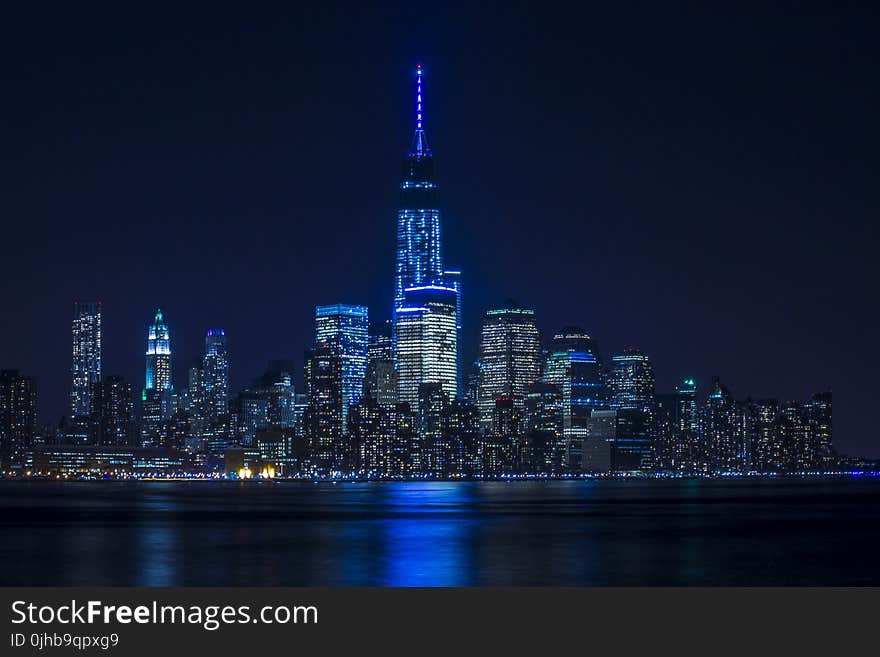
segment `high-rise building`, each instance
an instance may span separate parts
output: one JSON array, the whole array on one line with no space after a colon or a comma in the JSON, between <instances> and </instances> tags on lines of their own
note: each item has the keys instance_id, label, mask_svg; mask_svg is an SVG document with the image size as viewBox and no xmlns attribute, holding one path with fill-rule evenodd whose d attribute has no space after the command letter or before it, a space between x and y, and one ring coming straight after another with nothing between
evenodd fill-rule
<instances>
[{"instance_id":1,"label":"high-rise building","mask_svg":"<svg viewBox=\"0 0 880 657\"><path fill-rule=\"evenodd\" d=\"M388 320L380 323L371 323L369 332L368 353L368 363L376 360L393 361L393 340L392 335L393 331L392 322Z\"/></svg>"},{"instance_id":2,"label":"high-rise building","mask_svg":"<svg viewBox=\"0 0 880 657\"><path fill-rule=\"evenodd\" d=\"M811 434L811 440L816 451L816 467L827 470L836 467L837 458L832 441L832 391L813 394L804 405L804 410Z\"/></svg>"},{"instance_id":3,"label":"high-rise building","mask_svg":"<svg viewBox=\"0 0 880 657\"><path fill-rule=\"evenodd\" d=\"M581 454L570 454L572 468L580 467L588 471L601 472L610 469L617 472L644 471L654 468L653 451L651 441L651 429L647 413L638 409L617 409L613 410L593 410L585 437L581 444Z\"/></svg>"},{"instance_id":4,"label":"high-rise building","mask_svg":"<svg viewBox=\"0 0 880 657\"><path fill-rule=\"evenodd\" d=\"M145 390L172 390L170 335L167 323L160 308L158 309L148 331L148 341L146 355L146 375Z\"/></svg>"},{"instance_id":5,"label":"high-rise building","mask_svg":"<svg viewBox=\"0 0 880 657\"><path fill-rule=\"evenodd\" d=\"M229 394L229 365L226 332L222 329L210 329L207 333L205 339L205 350L203 358L201 384L206 419L212 420L228 412Z\"/></svg>"},{"instance_id":6,"label":"high-rise building","mask_svg":"<svg viewBox=\"0 0 880 657\"><path fill-rule=\"evenodd\" d=\"M648 357L638 349L627 349L622 354L614 355L612 359L608 383L610 390L610 404L613 409L638 410L650 413L654 402L655 384L653 368Z\"/></svg>"},{"instance_id":7,"label":"high-rise building","mask_svg":"<svg viewBox=\"0 0 880 657\"><path fill-rule=\"evenodd\" d=\"M422 384L440 383L443 391L451 400L458 394L457 365L458 350L456 313L457 295L453 288L437 285L407 288L404 305L396 309L397 364L398 380L398 402L409 404L414 413L418 415L420 400L419 389Z\"/></svg>"},{"instance_id":8,"label":"high-rise building","mask_svg":"<svg viewBox=\"0 0 880 657\"><path fill-rule=\"evenodd\" d=\"M91 442L96 445L111 446L130 446L132 437L132 426L133 408L131 383L126 382L122 376L108 376L99 382L95 382L91 385L90 396L90 412Z\"/></svg>"},{"instance_id":9,"label":"high-rise building","mask_svg":"<svg viewBox=\"0 0 880 657\"><path fill-rule=\"evenodd\" d=\"M364 384L364 395L383 406L394 406L397 402L397 377L394 367L392 329L392 322L389 320L380 324L371 326L369 340L367 366Z\"/></svg>"},{"instance_id":10,"label":"high-rise building","mask_svg":"<svg viewBox=\"0 0 880 657\"><path fill-rule=\"evenodd\" d=\"M776 421L779 411L779 402L775 399L759 399L750 401L751 413L754 419L753 458L753 465L755 470L762 473L771 473L783 471L785 467L784 461L785 459L784 450L778 439Z\"/></svg>"},{"instance_id":11,"label":"high-rise building","mask_svg":"<svg viewBox=\"0 0 880 657\"><path fill-rule=\"evenodd\" d=\"M593 410L608 408L608 399L601 360L595 340L582 329L575 327L565 327L554 335L546 358L542 381L558 386L562 395L563 436L568 452L565 462L577 466L579 462L578 450L586 433L586 428Z\"/></svg>"},{"instance_id":12,"label":"high-rise building","mask_svg":"<svg viewBox=\"0 0 880 657\"><path fill-rule=\"evenodd\" d=\"M558 474L565 471L566 444L563 431L563 396L559 386L539 381L528 387L525 405L526 429L523 462L530 472L539 472Z\"/></svg>"},{"instance_id":13,"label":"high-rise building","mask_svg":"<svg viewBox=\"0 0 880 657\"><path fill-rule=\"evenodd\" d=\"M456 302L457 343L459 347L457 361L457 370L458 390L457 397L462 397L464 392L464 385L462 363L462 284L461 271L457 270L446 270L443 274L443 281L446 286L451 287L456 291Z\"/></svg>"},{"instance_id":14,"label":"high-rise building","mask_svg":"<svg viewBox=\"0 0 880 657\"><path fill-rule=\"evenodd\" d=\"M655 394L654 421L654 429L655 465L661 470L677 472L701 472L705 469L699 465L704 459L700 453L697 439L698 427L697 402L696 398L697 388L694 378L685 378L672 394Z\"/></svg>"},{"instance_id":15,"label":"high-rise building","mask_svg":"<svg viewBox=\"0 0 880 657\"><path fill-rule=\"evenodd\" d=\"M491 426L496 400L501 397L508 398L520 417L524 417L523 411L528 386L538 380L541 374L541 350L540 337L535 320L534 311L525 308L512 300L500 307L486 311L483 324L480 347L480 381L478 391L478 407L480 411L481 424L485 429Z\"/></svg>"},{"instance_id":16,"label":"high-rise building","mask_svg":"<svg viewBox=\"0 0 880 657\"><path fill-rule=\"evenodd\" d=\"M22 375L16 370L1 370L0 375L0 468L5 470L11 467L24 465L28 449L33 445L36 429L36 384L34 378Z\"/></svg>"},{"instance_id":17,"label":"high-rise building","mask_svg":"<svg viewBox=\"0 0 880 657\"><path fill-rule=\"evenodd\" d=\"M343 393L342 360L339 355L324 343L307 352L304 359L304 376L308 405L302 418L303 433L307 441L311 463L319 470L327 471L339 465L341 442L343 432L342 397Z\"/></svg>"},{"instance_id":18,"label":"high-rise building","mask_svg":"<svg viewBox=\"0 0 880 657\"><path fill-rule=\"evenodd\" d=\"M784 472L800 472L812 470L816 467L816 456L811 443L810 428L805 416L803 405L796 401L788 401L782 403L775 422L776 438L782 453L782 461L780 470Z\"/></svg>"},{"instance_id":19,"label":"high-rise building","mask_svg":"<svg viewBox=\"0 0 880 657\"><path fill-rule=\"evenodd\" d=\"M168 445L170 427L168 423L173 413L170 335L167 323L160 308L155 314L153 321L149 326L146 356L146 366L145 387L142 394L142 404L140 441L142 447L164 448Z\"/></svg>"},{"instance_id":20,"label":"high-rise building","mask_svg":"<svg viewBox=\"0 0 880 657\"><path fill-rule=\"evenodd\" d=\"M92 303L75 302L75 310L72 325L72 341L73 349L72 356L71 417L88 416L90 407L89 398L90 386L101 380L102 364L102 307L100 302Z\"/></svg>"},{"instance_id":21,"label":"high-rise building","mask_svg":"<svg viewBox=\"0 0 880 657\"><path fill-rule=\"evenodd\" d=\"M406 305L411 305L407 300L407 289L437 286L453 290L456 345L459 341L461 330L461 272L444 270L442 257L441 222L438 199L438 186L434 179L433 155L428 145L424 128L424 102L423 89L424 71L419 64L416 70L415 129L409 150L403 162L397 228L394 304L394 342L396 359L398 345L397 322L402 316L398 311ZM460 397L461 366L459 352L455 351L455 391L451 397ZM417 387L411 391L417 397Z\"/></svg>"},{"instance_id":22,"label":"high-rise building","mask_svg":"<svg viewBox=\"0 0 880 657\"><path fill-rule=\"evenodd\" d=\"M721 383L718 377L714 377L708 398L699 414L699 423L700 441L707 455L708 469L711 473L745 472L749 461L748 447L744 439L745 433L738 431L737 406L726 386Z\"/></svg>"},{"instance_id":23,"label":"high-rise building","mask_svg":"<svg viewBox=\"0 0 880 657\"><path fill-rule=\"evenodd\" d=\"M331 355L338 357L341 365L341 396L339 400L339 407L342 435L347 433L348 416L349 406L359 403L362 395L367 364L369 337L368 307L354 305L336 304L316 307L315 331L315 345L328 347Z\"/></svg>"},{"instance_id":24,"label":"high-rise building","mask_svg":"<svg viewBox=\"0 0 880 657\"><path fill-rule=\"evenodd\" d=\"M400 187L400 207L398 212L394 307L398 309L404 305L405 290L410 287L436 284L441 282L444 270L441 255L441 233L440 212L438 208L438 187L434 179L433 156L427 142L424 127L423 77L424 72L420 64L416 72L416 116L415 129L410 148L403 163L402 180Z\"/></svg>"}]
</instances>

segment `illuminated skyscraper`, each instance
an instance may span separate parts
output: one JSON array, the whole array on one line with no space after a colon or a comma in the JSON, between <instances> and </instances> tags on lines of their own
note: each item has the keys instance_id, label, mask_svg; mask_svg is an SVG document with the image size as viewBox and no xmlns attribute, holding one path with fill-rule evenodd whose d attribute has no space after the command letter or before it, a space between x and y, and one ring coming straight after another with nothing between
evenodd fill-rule
<instances>
[{"instance_id":1,"label":"illuminated skyscraper","mask_svg":"<svg viewBox=\"0 0 880 657\"><path fill-rule=\"evenodd\" d=\"M90 413L90 386L101 380L102 356L102 310L101 303L83 303L75 302L75 313L72 325L72 337L73 351L72 356L71 417L86 416Z\"/></svg>"},{"instance_id":2,"label":"illuminated skyscraper","mask_svg":"<svg viewBox=\"0 0 880 657\"><path fill-rule=\"evenodd\" d=\"M169 330L161 309L156 311L153 323L149 326L148 335L148 342L146 354L146 375L145 390L171 390L172 386L171 371L171 355Z\"/></svg>"},{"instance_id":3,"label":"illuminated skyscraper","mask_svg":"<svg viewBox=\"0 0 880 657\"><path fill-rule=\"evenodd\" d=\"M442 279L441 238L440 212L438 208L438 186L434 181L433 158L426 139L423 120L423 71L420 64L416 72L416 115L415 130L409 151L403 163L403 179L400 186L400 208L398 212L397 249L395 280L395 309L402 307L404 303L404 292L409 287L439 283Z\"/></svg>"},{"instance_id":4,"label":"illuminated skyscraper","mask_svg":"<svg viewBox=\"0 0 880 657\"><path fill-rule=\"evenodd\" d=\"M458 397L462 397L464 385L462 363L462 352L461 348L462 342L462 286L461 271L455 270L446 270L443 274L443 280L445 285L455 289L457 297L456 313L457 331L457 342L459 346L457 359Z\"/></svg>"},{"instance_id":5,"label":"illuminated skyscraper","mask_svg":"<svg viewBox=\"0 0 880 657\"><path fill-rule=\"evenodd\" d=\"M201 381L201 392L203 396L204 410L207 420L214 420L228 412L229 392L229 366L226 334L223 329L211 329L206 333Z\"/></svg>"},{"instance_id":6,"label":"illuminated skyscraper","mask_svg":"<svg viewBox=\"0 0 880 657\"><path fill-rule=\"evenodd\" d=\"M718 377L714 377L708 399L699 413L699 423L700 441L707 455L707 466L710 473L744 472L748 463L749 455L744 433L737 430L737 407L727 387L721 383Z\"/></svg>"},{"instance_id":7,"label":"illuminated skyscraper","mask_svg":"<svg viewBox=\"0 0 880 657\"><path fill-rule=\"evenodd\" d=\"M341 460L342 437L343 433L341 404L343 393L342 359L327 344L320 344L306 353L304 359L304 375L308 404L302 420L303 426L303 433L307 441L310 461L318 470L325 471L337 466Z\"/></svg>"},{"instance_id":8,"label":"illuminated skyscraper","mask_svg":"<svg viewBox=\"0 0 880 657\"><path fill-rule=\"evenodd\" d=\"M818 468L829 469L835 466L837 458L832 441L832 391L814 394L804 405L805 414L811 433L811 442L816 452L815 464Z\"/></svg>"},{"instance_id":9,"label":"illuminated skyscraper","mask_svg":"<svg viewBox=\"0 0 880 657\"><path fill-rule=\"evenodd\" d=\"M608 402L602 366L595 340L582 329L575 327L566 327L554 334L546 360L542 380L557 386L562 394L563 437L567 450L566 463L579 466L580 460L579 452L593 409L608 408Z\"/></svg>"},{"instance_id":10,"label":"illuminated skyscraper","mask_svg":"<svg viewBox=\"0 0 880 657\"><path fill-rule=\"evenodd\" d=\"M626 349L623 354L613 355L609 380L609 385L611 396L611 407L615 409L640 410L649 414L654 404L655 384L653 368L648 357L637 349Z\"/></svg>"},{"instance_id":11,"label":"illuminated skyscraper","mask_svg":"<svg viewBox=\"0 0 880 657\"><path fill-rule=\"evenodd\" d=\"M117 446L129 446L132 438L132 392L131 385L120 376L108 376L103 381L93 383L90 390L91 406L90 419L91 439L94 445Z\"/></svg>"},{"instance_id":12,"label":"illuminated skyscraper","mask_svg":"<svg viewBox=\"0 0 880 657\"><path fill-rule=\"evenodd\" d=\"M438 187L434 179L433 156L427 142L424 126L424 113L423 90L424 71L419 64L416 70L415 129L410 148L403 163L397 229L394 305L395 312L394 323L403 316L397 312L406 304L407 289L437 286L452 290L455 308L455 343L459 343L461 331L461 271L444 271L441 250L441 219L438 200ZM460 395L461 362L456 348L454 381L456 389L450 393L444 383L444 390L452 399ZM399 335L395 329L394 338L396 364ZM417 386L412 391L412 403L416 403L418 395ZM422 381L422 383L433 383L438 381Z\"/></svg>"},{"instance_id":13,"label":"illuminated skyscraper","mask_svg":"<svg viewBox=\"0 0 880 657\"><path fill-rule=\"evenodd\" d=\"M511 301L499 308L486 311L483 324L480 347L481 371L478 392L478 405L482 427L490 429L497 398L504 397L511 399L514 411L522 418L528 386L541 378L541 351L540 336L535 321L534 311L524 308L515 302Z\"/></svg>"},{"instance_id":14,"label":"illuminated skyscraper","mask_svg":"<svg viewBox=\"0 0 880 657\"><path fill-rule=\"evenodd\" d=\"M12 465L23 466L28 448L33 445L36 427L36 385L33 377L23 376L16 370L1 370L0 375L0 467L5 469Z\"/></svg>"},{"instance_id":15,"label":"illuminated skyscraper","mask_svg":"<svg viewBox=\"0 0 880 657\"><path fill-rule=\"evenodd\" d=\"M676 389L675 393L655 395L654 418L654 441L656 465L659 469L678 472L695 472L704 470L701 466L702 460L697 440L698 430L698 421L696 396L697 388L694 378L686 378Z\"/></svg>"},{"instance_id":16,"label":"illuminated skyscraper","mask_svg":"<svg viewBox=\"0 0 880 657\"><path fill-rule=\"evenodd\" d=\"M142 394L142 406L140 441L142 447L166 447L169 439L168 422L173 413L171 394L172 390L170 335L162 310L158 309L148 330L148 341L146 355L146 366L145 387Z\"/></svg>"},{"instance_id":17,"label":"illuminated skyscraper","mask_svg":"<svg viewBox=\"0 0 880 657\"><path fill-rule=\"evenodd\" d=\"M458 388L457 371L458 354L456 313L457 303L457 294L454 288L437 285L411 287L406 290L404 305L397 309L396 316L398 387L398 402L409 404L415 414L420 408L419 386L423 384L440 383L444 393L451 399L456 397Z\"/></svg>"},{"instance_id":18,"label":"illuminated skyscraper","mask_svg":"<svg viewBox=\"0 0 880 657\"><path fill-rule=\"evenodd\" d=\"M367 364L369 337L368 309L364 306L337 304L316 307L315 340L316 346L327 346L331 355L339 358L341 366L341 396L338 400L342 434L347 434L349 406L359 403L362 395Z\"/></svg>"}]
</instances>

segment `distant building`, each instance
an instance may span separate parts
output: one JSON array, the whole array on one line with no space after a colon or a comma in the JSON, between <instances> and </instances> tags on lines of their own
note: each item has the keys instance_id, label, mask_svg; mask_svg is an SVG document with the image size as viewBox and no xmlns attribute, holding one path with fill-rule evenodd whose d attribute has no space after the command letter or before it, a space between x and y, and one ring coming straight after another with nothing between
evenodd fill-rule
<instances>
[{"instance_id":1,"label":"distant building","mask_svg":"<svg viewBox=\"0 0 880 657\"><path fill-rule=\"evenodd\" d=\"M651 441L651 428L648 415L644 411L633 409L619 409L615 410L593 410L585 438L580 444L581 454L570 455L572 468L579 463L582 469L593 472L605 472L607 464L613 472L647 471L653 469L653 451ZM608 446L596 441L601 439L606 442Z\"/></svg>"},{"instance_id":2,"label":"distant building","mask_svg":"<svg viewBox=\"0 0 880 657\"><path fill-rule=\"evenodd\" d=\"M343 371L342 358L328 346L323 345L305 353L305 382L308 405L303 418L303 431L308 443L310 457L317 470L326 471L339 466L343 418L342 410L343 398Z\"/></svg>"},{"instance_id":3,"label":"distant building","mask_svg":"<svg viewBox=\"0 0 880 657\"><path fill-rule=\"evenodd\" d=\"M526 471L553 474L560 474L566 471L567 467L566 459L567 447L563 429L564 419L563 396L559 386L543 382L537 382L529 386L526 397L525 406L526 427L525 432L525 443L522 451L521 460Z\"/></svg>"},{"instance_id":4,"label":"distant building","mask_svg":"<svg viewBox=\"0 0 880 657\"><path fill-rule=\"evenodd\" d=\"M183 453L171 450L112 446L74 445L57 445L36 447L33 454L33 470L42 475L74 475L83 474L95 476L106 475L126 475L137 474L142 476L178 474L186 471Z\"/></svg>"},{"instance_id":5,"label":"distant building","mask_svg":"<svg viewBox=\"0 0 880 657\"><path fill-rule=\"evenodd\" d=\"M398 401L409 405L418 416L420 402L419 389L422 384L439 383L450 399L457 397L458 390L457 371L458 347L457 343L456 294L454 289L436 284L406 289L405 304L397 309L396 331L397 343Z\"/></svg>"},{"instance_id":6,"label":"distant building","mask_svg":"<svg viewBox=\"0 0 880 657\"><path fill-rule=\"evenodd\" d=\"M707 400L699 414L699 424L700 440L708 457L708 469L710 473L747 472L750 459L749 448L743 431L738 430L737 407L728 389L715 377Z\"/></svg>"},{"instance_id":7,"label":"distant building","mask_svg":"<svg viewBox=\"0 0 880 657\"><path fill-rule=\"evenodd\" d=\"M366 374L364 384L364 395L370 398L379 404L392 406L397 403L397 374L394 366L392 336L392 325L389 321L371 328L369 342Z\"/></svg>"},{"instance_id":8,"label":"distant building","mask_svg":"<svg viewBox=\"0 0 880 657\"><path fill-rule=\"evenodd\" d=\"M518 415L522 418L528 386L541 377L541 348L540 337L535 320L534 311L524 308L513 300L500 307L486 311L483 324L480 346L480 379L478 391L478 402L482 427L490 428L496 399L503 397L510 399Z\"/></svg>"},{"instance_id":9,"label":"distant building","mask_svg":"<svg viewBox=\"0 0 880 657\"><path fill-rule=\"evenodd\" d=\"M812 444L816 454L815 464L818 469L836 469L838 457L833 445L832 434L832 391L815 393L804 405L805 418L810 428Z\"/></svg>"},{"instance_id":10,"label":"distant building","mask_svg":"<svg viewBox=\"0 0 880 657\"><path fill-rule=\"evenodd\" d=\"M98 382L92 383L90 389L90 413L91 443L96 445L111 446L132 446L133 405L131 384L120 376L109 376Z\"/></svg>"},{"instance_id":11,"label":"distant building","mask_svg":"<svg viewBox=\"0 0 880 657\"><path fill-rule=\"evenodd\" d=\"M621 354L612 356L608 383L610 390L610 404L613 409L640 410L650 414L653 408L655 389L655 379L652 365L648 357L638 349L627 349Z\"/></svg>"},{"instance_id":12,"label":"distant building","mask_svg":"<svg viewBox=\"0 0 880 657\"><path fill-rule=\"evenodd\" d=\"M202 362L201 386L206 420L211 421L228 412L229 396L229 358L226 333L223 329L210 329L207 333L205 339L205 350Z\"/></svg>"},{"instance_id":13,"label":"distant building","mask_svg":"<svg viewBox=\"0 0 880 657\"><path fill-rule=\"evenodd\" d=\"M683 473L694 473L704 471L704 457L699 449L698 441L697 390L696 381L692 378L686 378L676 389L675 393L655 395L654 417L654 433L655 465L659 470Z\"/></svg>"},{"instance_id":14,"label":"distant building","mask_svg":"<svg viewBox=\"0 0 880 657\"><path fill-rule=\"evenodd\" d=\"M456 397L460 398L463 394L464 381L463 377L462 360L462 275L460 270L445 270L443 273L443 284L454 289L456 293L456 318L457 340L458 349L457 356L457 373L458 389Z\"/></svg>"},{"instance_id":15,"label":"distant building","mask_svg":"<svg viewBox=\"0 0 880 657\"><path fill-rule=\"evenodd\" d=\"M438 186L434 179L433 155L428 145L423 123L424 109L422 84L424 73L420 66L417 70L415 129L410 148L403 162L400 190L400 206L398 212L394 304L395 311L406 305L405 291L412 287L438 284L442 282L444 269L441 254L441 223L438 199Z\"/></svg>"},{"instance_id":16,"label":"distant building","mask_svg":"<svg viewBox=\"0 0 880 657\"><path fill-rule=\"evenodd\" d=\"M753 468L760 473L769 473L782 472L785 468L785 456L784 449L779 440L776 429L776 420L779 413L779 402L775 399L758 399L748 401L753 421L753 434L752 453Z\"/></svg>"},{"instance_id":17,"label":"distant building","mask_svg":"<svg viewBox=\"0 0 880 657\"><path fill-rule=\"evenodd\" d=\"M0 370L0 469L5 470L15 466L23 466L27 452L33 445L36 431L36 417L37 401L35 380L31 377L22 375L16 370Z\"/></svg>"},{"instance_id":18,"label":"distant building","mask_svg":"<svg viewBox=\"0 0 880 657\"><path fill-rule=\"evenodd\" d=\"M576 465L579 460L580 443L586 435L586 427L594 409L608 409L608 398L603 369L596 342L582 329L575 327L565 327L553 336L546 359L542 381L557 386L562 394L563 435L569 452L565 460Z\"/></svg>"},{"instance_id":19,"label":"distant building","mask_svg":"<svg viewBox=\"0 0 880 657\"><path fill-rule=\"evenodd\" d=\"M351 428L350 433L352 446L357 455L354 469L363 476L374 478L394 478L412 475L417 472L414 468L414 453L418 453L418 435L414 428L412 415L407 405L388 405L380 404L370 397L365 397L352 411L350 418Z\"/></svg>"},{"instance_id":20,"label":"distant building","mask_svg":"<svg viewBox=\"0 0 880 657\"><path fill-rule=\"evenodd\" d=\"M146 356L146 373L145 390L172 390L172 384L170 335L167 323L161 310L159 308L148 330L148 340Z\"/></svg>"},{"instance_id":21,"label":"distant building","mask_svg":"<svg viewBox=\"0 0 880 657\"><path fill-rule=\"evenodd\" d=\"M342 435L347 433L348 411L350 406L359 403L362 394L367 365L369 337L368 309L364 306L337 304L316 307L315 324L315 346L326 347L332 355L338 358L341 366L341 396L338 400Z\"/></svg>"},{"instance_id":22,"label":"distant building","mask_svg":"<svg viewBox=\"0 0 880 657\"><path fill-rule=\"evenodd\" d=\"M74 318L72 322L72 362L71 373L72 377L71 394L71 417L88 417L90 406L90 386L101 380L102 370L102 303L83 303L75 302Z\"/></svg>"}]
</instances>

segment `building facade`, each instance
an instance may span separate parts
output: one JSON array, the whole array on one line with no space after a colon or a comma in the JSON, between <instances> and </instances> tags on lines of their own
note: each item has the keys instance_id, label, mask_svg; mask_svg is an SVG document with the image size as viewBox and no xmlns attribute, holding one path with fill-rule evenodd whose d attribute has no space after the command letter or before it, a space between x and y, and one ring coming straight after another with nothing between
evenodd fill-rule
<instances>
[{"instance_id":1,"label":"building facade","mask_svg":"<svg viewBox=\"0 0 880 657\"><path fill-rule=\"evenodd\" d=\"M359 403L362 395L367 365L369 340L369 319L367 306L336 304L316 306L315 325L315 345L328 349L331 354L339 359L341 370L341 396L338 401L341 415L341 436L347 433L349 407Z\"/></svg>"},{"instance_id":2,"label":"building facade","mask_svg":"<svg viewBox=\"0 0 880 657\"><path fill-rule=\"evenodd\" d=\"M524 417L524 407L528 387L541 377L541 347L540 338L533 311L511 301L499 308L486 310L482 329L480 347L480 379L478 391L478 404L482 427L490 428L496 399L503 397L509 398L520 417Z\"/></svg>"},{"instance_id":3,"label":"building facade","mask_svg":"<svg viewBox=\"0 0 880 657\"><path fill-rule=\"evenodd\" d=\"M396 310L396 345L398 384L398 402L408 404L417 415L420 404L420 385L432 383L440 384L444 393L451 399L457 398L458 389L458 355L456 311L457 307L457 295L455 289L439 285L429 285L406 289L405 304Z\"/></svg>"},{"instance_id":4,"label":"building facade","mask_svg":"<svg viewBox=\"0 0 880 657\"><path fill-rule=\"evenodd\" d=\"M89 303L75 302L74 318L72 322L72 362L71 371L72 379L70 405L71 418L88 416L90 408L90 386L101 380L102 368L102 306L101 302Z\"/></svg>"}]
</instances>

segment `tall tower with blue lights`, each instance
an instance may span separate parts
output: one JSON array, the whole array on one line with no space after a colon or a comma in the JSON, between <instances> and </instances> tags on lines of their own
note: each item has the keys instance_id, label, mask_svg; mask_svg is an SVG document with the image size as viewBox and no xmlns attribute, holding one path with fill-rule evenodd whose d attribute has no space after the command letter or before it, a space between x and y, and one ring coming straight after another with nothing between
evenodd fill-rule
<instances>
[{"instance_id":1,"label":"tall tower with blue lights","mask_svg":"<svg viewBox=\"0 0 880 657\"><path fill-rule=\"evenodd\" d=\"M436 286L453 290L455 299L455 343L460 342L461 324L461 271L446 271L443 266L438 186L434 178L434 166L432 152L428 145L424 124L424 69L420 63L416 68L415 113L415 129L409 150L404 160L400 188L400 206L398 211L394 303L394 341L395 363L397 359L398 332L396 328L403 311L408 305L406 290ZM458 343L452 348L456 356L453 396L459 395L460 368ZM422 381L422 383L437 383L440 381Z\"/></svg>"},{"instance_id":2,"label":"tall tower with blue lights","mask_svg":"<svg viewBox=\"0 0 880 657\"><path fill-rule=\"evenodd\" d=\"M400 207L398 213L394 308L399 308L404 305L404 291L409 287L439 283L443 275L440 212L438 208L438 187L434 179L433 156L427 142L424 126L423 80L424 72L420 63L416 70L416 114L415 129L409 151L404 159L400 189Z\"/></svg>"}]
</instances>

